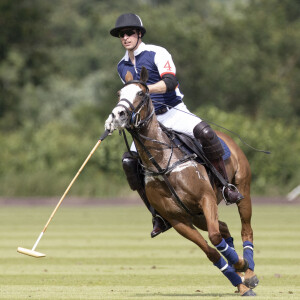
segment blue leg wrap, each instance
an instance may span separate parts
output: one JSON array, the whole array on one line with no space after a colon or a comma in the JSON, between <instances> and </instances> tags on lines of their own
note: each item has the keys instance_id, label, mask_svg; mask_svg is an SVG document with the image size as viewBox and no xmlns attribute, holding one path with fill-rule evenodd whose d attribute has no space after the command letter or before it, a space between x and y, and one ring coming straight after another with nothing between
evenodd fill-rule
<instances>
[{"instance_id":1,"label":"blue leg wrap","mask_svg":"<svg viewBox=\"0 0 300 300\"><path fill-rule=\"evenodd\" d=\"M234 239L231 237L227 238L225 240L228 245L232 248L236 248L234 246Z\"/></svg>"},{"instance_id":2,"label":"blue leg wrap","mask_svg":"<svg viewBox=\"0 0 300 300\"><path fill-rule=\"evenodd\" d=\"M235 250L228 245L223 238L221 242L219 245L215 246L219 251L228 261L230 265L233 265L237 263L239 259L238 255Z\"/></svg>"},{"instance_id":3,"label":"blue leg wrap","mask_svg":"<svg viewBox=\"0 0 300 300\"><path fill-rule=\"evenodd\" d=\"M233 286L237 286L237 285L242 283L242 280L240 276L236 273L234 268L228 265L222 256L221 256L218 262L214 264L215 266L219 268L222 272L229 280L232 284Z\"/></svg>"},{"instance_id":4,"label":"blue leg wrap","mask_svg":"<svg viewBox=\"0 0 300 300\"><path fill-rule=\"evenodd\" d=\"M234 241L233 243L234 239L231 237L225 239L226 242L229 246L230 247L234 249L235 248L234 245ZM230 263L228 264L232 266Z\"/></svg>"},{"instance_id":5,"label":"blue leg wrap","mask_svg":"<svg viewBox=\"0 0 300 300\"><path fill-rule=\"evenodd\" d=\"M243 244L243 257L248 260L249 264L249 268L253 271L254 271L254 268L255 264L253 258L253 251L254 247L252 243L249 241L245 241Z\"/></svg>"}]
</instances>

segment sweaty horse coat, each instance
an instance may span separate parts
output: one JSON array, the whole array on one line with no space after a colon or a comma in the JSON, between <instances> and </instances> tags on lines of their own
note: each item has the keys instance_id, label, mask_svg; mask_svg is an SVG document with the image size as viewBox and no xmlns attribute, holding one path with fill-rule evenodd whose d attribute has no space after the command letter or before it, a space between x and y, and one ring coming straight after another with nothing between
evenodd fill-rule
<instances>
[{"instance_id":1,"label":"sweaty horse coat","mask_svg":"<svg viewBox=\"0 0 300 300\"><path fill-rule=\"evenodd\" d=\"M235 252L231 245L229 246L225 239L229 240L231 236L226 224L218 220L218 203L222 200L222 196L215 191L210 183L209 178L204 166L192 160L179 165L168 174L168 181L174 189L188 211L184 210L174 199L174 195L161 176L152 176L151 171L156 172L153 161L157 162L162 169L174 164L182 158L182 152L177 148L166 147L170 144L169 139L160 127L154 114L151 99L147 96L145 83L147 79L146 70L142 70L141 82L132 81L132 76L129 72L126 77L126 82L132 83L124 87L120 92L119 104L113 109L112 113L106 122L106 128L110 130L129 128L139 136L141 143L136 140L135 135L133 135L142 162L146 169L150 171L149 175L145 175L145 186L148 199L152 206L173 226L176 231L199 246L205 253L210 261L221 270L234 286L238 286L241 295L253 295L251 291L243 284L241 279L235 271L244 268L247 262ZM251 205L250 190L251 174L249 164L244 154L231 138L223 133L217 133L224 140L230 149L232 155L226 161L226 168L229 180L237 186L245 198L239 202L238 207L242 224L242 238L244 243L253 243L253 232L251 226ZM210 247L195 226L203 230L207 230L210 241L215 247ZM252 268L245 270L245 277L248 281L255 276L253 271L254 262ZM134 125L130 123L134 114L139 116ZM149 159L144 147L150 151L153 159ZM222 256L226 258L229 264L224 260Z\"/></svg>"}]
</instances>

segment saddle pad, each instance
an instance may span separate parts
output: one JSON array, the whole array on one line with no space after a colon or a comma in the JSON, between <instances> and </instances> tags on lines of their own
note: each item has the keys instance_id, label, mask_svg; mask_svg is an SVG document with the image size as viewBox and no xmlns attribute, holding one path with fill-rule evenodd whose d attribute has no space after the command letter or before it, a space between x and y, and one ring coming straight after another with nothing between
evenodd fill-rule
<instances>
[{"instance_id":1,"label":"saddle pad","mask_svg":"<svg viewBox=\"0 0 300 300\"><path fill-rule=\"evenodd\" d=\"M221 143L225 153L224 153L223 157L222 157L224 161L230 158L231 154L231 152L229 148L225 142L219 137L218 137Z\"/></svg>"},{"instance_id":2,"label":"saddle pad","mask_svg":"<svg viewBox=\"0 0 300 300\"><path fill-rule=\"evenodd\" d=\"M174 141L177 145L183 142L183 144L181 148L184 151L189 155L195 153L197 154L197 152L191 143L187 143L190 141L190 142L194 140L185 135L183 136L186 138L182 139L183 135L183 134L179 134L181 138L179 139L178 135L175 137ZM224 154L222 157L224 161L230 158L231 154L231 152L229 148L225 142L219 137L218 137L224 150ZM200 159L199 155L196 160L200 163L202 164L204 162Z\"/></svg>"},{"instance_id":3,"label":"saddle pad","mask_svg":"<svg viewBox=\"0 0 300 300\"><path fill-rule=\"evenodd\" d=\"M195 153L197 154L198 152L197 147L194 143L194 139L193 139L189 136L183 133L177 132L165 127L165 126L160 123L159 124L162 129L168 136L171 140L172 138L176 145L181 145L181 150L182 150L188 155ZM219 137L218 137L224 150L224 154L222 157L224 161L230 158L231 154L231 152L229 148L225 142ZM198 156L196 160L200 163L202 164L203 163L199 156ZM172 135L175 134L175 136Z\"/></svg>"}]
</instances>

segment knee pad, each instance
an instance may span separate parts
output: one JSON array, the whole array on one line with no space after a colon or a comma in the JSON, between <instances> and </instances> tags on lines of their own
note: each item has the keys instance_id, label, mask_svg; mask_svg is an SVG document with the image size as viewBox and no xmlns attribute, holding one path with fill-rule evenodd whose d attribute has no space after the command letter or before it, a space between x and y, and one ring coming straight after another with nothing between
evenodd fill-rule
<instances>
[{"instance_id":1,"label":"knee pad","mask_svg":"<svg viewBox=\"0 0 300 300\"><path fill-rule=\"evenodd\" d=\"M210 125L203 121L199 123L194 127L193 132L195 137L200 140L203 145L210 144L211 144L210 141L214 140L214 139L216 135L215 133L210 126Z\"/></svg>"},{"instance_id":2,"label":"knee pad","mask_svg":"<svg viewBox=\"0 0 300 300\"><path fill-rule=\"evenodd\" d=\"M122 163L123 169L126 175L127 180L131 189L135 191L140 189L143 188L143 174L141 173L141 169L139 163L139 157L137 152L125 152L122 158Z\"/></svg>"},{"instance_id":3,"label":"knee pad","mask_svg":"<svg viewBox=\"0 0 300 300\"><path fill-rule=\"evenodd\" d=\"M202 144L203 150L206 155L208 159L213 160L218 159L224 155L224 150L218 137L215 132L210 126L210 125L203 121L202 121L194 127L193 131L195 138L197 138L200 142Z\"/></svg>"}]
</instances>

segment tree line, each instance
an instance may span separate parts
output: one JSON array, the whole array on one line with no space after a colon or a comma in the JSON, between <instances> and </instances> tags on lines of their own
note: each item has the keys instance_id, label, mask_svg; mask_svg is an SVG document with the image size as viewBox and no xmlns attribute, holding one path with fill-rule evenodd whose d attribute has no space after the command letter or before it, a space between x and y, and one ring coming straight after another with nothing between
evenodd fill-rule
<instances>
[{"instance_id":1,"label":"tree line","mask_svg":"<svg viewBox=\"0 0 300 300\"><path fill-rule=\"evenodd\" d=\"M122 86L116 71L116 66L124 53L119 41L109 35L109 30L114 26L116 18L122 13L129 12L127 1L67 0L54 1L31 0L1 0L0 5L0 88L0 176L1 180L0 195L52 195L57 193L57 187L62 188L79 166L95 140L103 131L103 124L116 101L116 92ZM284 193L300 182L299 170L300 162L297 154L300 150L299 127L300 103L300 5L298 0L244 0L182 1L132 0L129 5L140 15L147 30L143 41L163 46L171 52L177 68L177 76L184 99L189 108L203 118L235 131L256 147L269 148L273 152L269 157L255 152L241 143L252 167L253 177L253 189L258 193ZM120 161L124 142L115 134L104 145L91 161L82 179L72 192L82 195L105 195L120 193L126 187Z\"/></svg>"}]
</instances>

